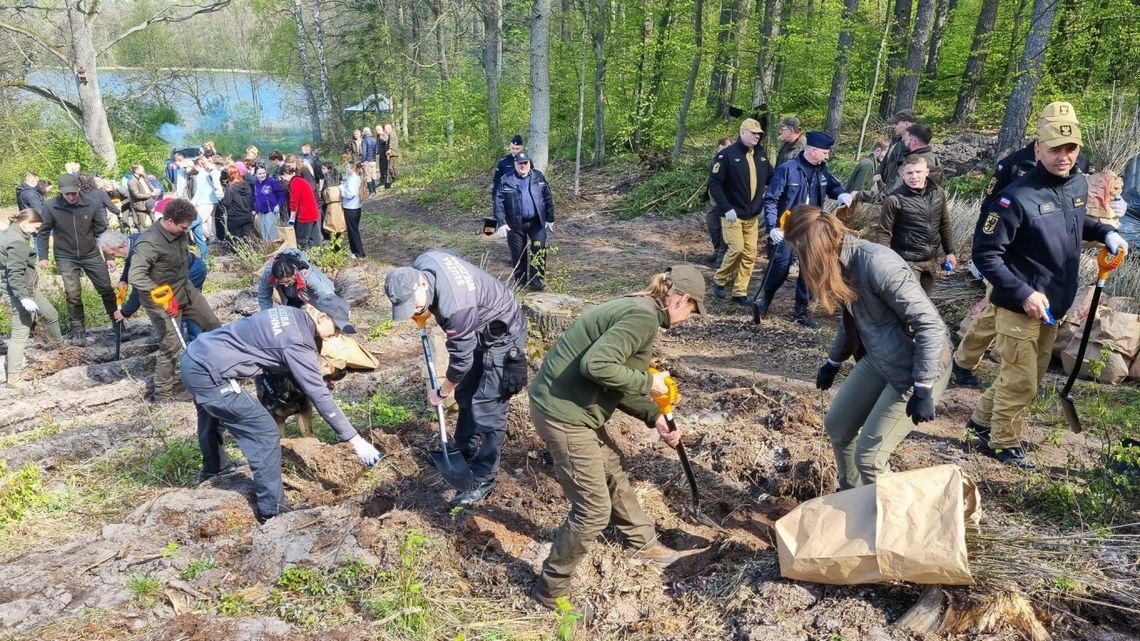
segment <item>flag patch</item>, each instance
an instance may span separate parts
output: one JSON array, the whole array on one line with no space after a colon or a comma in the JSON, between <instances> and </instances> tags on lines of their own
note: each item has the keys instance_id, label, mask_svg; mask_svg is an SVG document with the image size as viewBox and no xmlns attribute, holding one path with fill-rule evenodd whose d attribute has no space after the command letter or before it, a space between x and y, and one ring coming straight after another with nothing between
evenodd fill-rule
<instances>
[{"instance_id":1,"label":"flag patch","mask_svg":"<svg viewBox=\"0 0 1140 641\"><path fill-rule=\"evenodd\" d=\"M999 205L1003 207L1008 207L1011 203L1010 199L1006 197L1003 197L999 199Z\"/></svg>"}]
</instances>

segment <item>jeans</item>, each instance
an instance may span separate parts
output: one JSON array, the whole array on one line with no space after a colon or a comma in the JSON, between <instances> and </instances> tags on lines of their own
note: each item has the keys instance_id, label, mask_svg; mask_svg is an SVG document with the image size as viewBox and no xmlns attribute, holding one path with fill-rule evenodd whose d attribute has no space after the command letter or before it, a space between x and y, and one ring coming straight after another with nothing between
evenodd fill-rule
<instances>
[{"instance_id":1,"label":"jeans","mask_svg":"<svg viewBox=\"0 0 1140 641\"><path fill-rule=\"evenodd\" d=\"M277 233L276 228L279 221L279 215L272 212L258 212L257 217L262 240L269 241L277 240Z\"/></svg>"},{"instance_id":2,"label":"jeans","mask_svg":"<svg viewBox=\"0 0 1140 641\"><path fill-rule=\"evenodd\" d=\"M797 260L797 256L792 251L788 243L784 242L774 245L769 241L768 246L768 256L769 260L768 271L765 276L763 284L765 297L770 300L788 277L792 263ZM796 282L795 301L797 307L806 307L810 301L810 296L801 273Z\"/></svg>"},{"instance_id":3,"label":"jeans","mask_svg":"<svg viewBox=\"0 0 1140 641\"><path fill-rule=\"evenodd\" d=\"M297 223L295 225L298 248L305 249L321 245L323 241L320 229L320 223L315 221L310 223Z\"/></svg>"}]
</instances>

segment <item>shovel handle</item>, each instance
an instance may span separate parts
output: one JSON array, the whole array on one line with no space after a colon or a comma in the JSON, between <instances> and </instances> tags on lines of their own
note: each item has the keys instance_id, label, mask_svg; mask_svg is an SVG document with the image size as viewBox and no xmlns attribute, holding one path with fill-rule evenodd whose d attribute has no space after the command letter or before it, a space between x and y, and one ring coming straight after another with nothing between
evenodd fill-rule
<instances>
[{"instance_id":1,"label":"shovel handle","mask_svg":"<svg viewBox=\"0 0 1140 641\"><path fill-rule=\"evenodd\" d=\"M412 319L420 329L424 329L426 326L427 320L431 318L432 314L429 310L425 309L423 313L419 314L413 314Z\"/></svg>"},{"instance_id":2,"label":"shovel handle","mask_svg":"<svg viewBox=\"0 0 1140 641\"><path fill-rule=\"evenodd\" d=\"M1115 254L1111 254L1107 248L1102 248L1099 253L1097 258L1098 272L1098 280L1102 282L1106 280L1110 272L1116 269L1122 264L1126 254L1126 250L1122 249Z\"/></svg>"},{"instance_id":3,"label":"shovel handle","mask_svg":"<svg viewBox=\"0 0 1140 641\"><path fill-rule=\"evenodd\" d=\"M672 417L672 412L673 406L679 401L679 389L675 380L670 376L665 378L665 384L667 388L667 393L655 396L654 400L662 414L665 415L672 431L676 429ZM651 375L656 374L660 371L655 368L651 368L647 371Z\"/></svg>"}]
</instances>

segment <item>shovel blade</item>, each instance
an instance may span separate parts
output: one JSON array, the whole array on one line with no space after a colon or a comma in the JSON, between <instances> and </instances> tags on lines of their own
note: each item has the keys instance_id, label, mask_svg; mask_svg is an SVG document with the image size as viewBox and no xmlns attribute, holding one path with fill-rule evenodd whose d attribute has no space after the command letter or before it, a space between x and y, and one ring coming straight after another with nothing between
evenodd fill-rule
<instances>
[{"instance_id":1,"label":"shovel blade","mask_svg":"<svg viewBox=\"0 0 1140 641\"><path fill-rule=\"evenodd\" d=\"M473 475L464 458L457 452L431 451L430 456L433 463L447 484L459 491L465 491L471 488L473 484Z\"/></svg>"},{"instance_id":2,"label":"shovel blade","mask_svg":"<svg viewBox=\"0 0 1140 641\"><path fill-rule=\"evenodd\" d=\"M1070 429L1075 433L1081 433L1083 429L1073 401L1066 396L1060 396L1061 405Z\"/></svg>"}]
</instances>

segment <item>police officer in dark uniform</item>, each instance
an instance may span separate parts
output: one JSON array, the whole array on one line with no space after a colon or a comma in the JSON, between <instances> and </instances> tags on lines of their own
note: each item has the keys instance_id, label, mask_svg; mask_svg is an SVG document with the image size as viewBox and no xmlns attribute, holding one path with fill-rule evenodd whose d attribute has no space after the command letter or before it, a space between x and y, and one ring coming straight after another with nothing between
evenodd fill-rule
<instances>
[{"instance_id":1,"label":"police officer in dark uniform","mask_svg":"<svg viewBox=\"0 0 1140 641\"><path fill-rule=\"evenodd\" d=\"M455 445L470 467L473 477L472 487L453 498L453 504L468 506L483 500L493 489L507 430L507 411L510 398L526 386L528 366L525 355L526 319L513 291L492 275L455 256L439 249L418 256L411 266L394 269L386 278L385 291L393 306L393 321L404 321L429 311L446 334L449 361L445 377L429 395L429 403L438 407L453 391L459 412L455 433Z\"/></svg>"},{"instance_id":2,"label":"police officer in dark uniform","mask_svg":"<svg viewBox=\"0 0 1140 641\"><path fill-rule=\"evenodd\" d=\"M524 151L523 140L520 134L514 134L510 140L509 153L500 159L497 164L493 175L492 184L492 204L497 197L498 191L502 178L514 172L514 160L516 156Z\"/></svg>"},{"instance_id":3,"label":"police officer in dark uniform","mask_svg":"<svg viewBox=\"0 0 1140 641\"><path fill-rule=\"evenodd\" d=\"M973 243L974 263L992 286L991 302L995 306L996 350L1001 360L997 381L982 395L966 427L988 444L987 452L1003 463L1029 468L1034 467L1027 461L1021 442L1027 407L1035 397L1040 363L1049 359L1057 332L1053 319L1060 319L1069 309L1075 297L1082 241L1102 241L1113 254L1127 249L1127 243L1113 228L1086 216L1088 186L1084 174L1074 171L1082 140L1078 123L1050 122L1039 130L1035 149L1038 165L1001 192L977 225Z\"/></svg>"},{"instance_id":4,"label":"police officer in dark uniform","mask_svg":"<svg viewBox=\"0 0 1140 641\"><path fill-rule=\"evenodd\" d=\"M778 224L780 215L798 205L807 204L822 208L825 198L830 197L839 201L841 205L848 206L853 202L853 197L843 189L842 183L831 174L826 165L834 140L824 132L812 131L806 134L806 148L799 156L777 168L764 198L766 225L769 237L768 250L769 266L764 278L762 296L754 303L753 320L757 324L766 315L775 293L786 280L796 256L787 244L783 243L783 232ZM808 314L809 293L801 274L796 285L794 321L811 329L818 325Z\"/></svg>"},{"instance_id":5,"label":"police officer in dark uniform","mask_svg":"<svg viewBox=\"0 0 1140 641\"><path fill-rule=\"evenodd\" d=\"M520 289L528 286L535 291L544 290L545 268L545 251L547 234L553 232L555 212L550 187L543 173L532 167L531 158L523 151L514 156L514 170L501 179L494 203L494 215L496 223L496 236L507 240L513 266L513 277L516 287Z\"/></svg>"},{"instance_id":6,"label":"police officer in dark uniform","mask_svg":"<svg viewBox=\"0 0 1140 641\"><path fill-rule=\"evenodd\" d=\"M709 192L714 202L714 209L721 219L722 237L727 248L721 263L714 277L714 294L719 298L726 298L728 282L733 281L733 301L742 305L748 305L748 290L756 258L759 231L759 217L763 210L763 197L771 176L772 168L763 149L759 144L763 131L758 120L748 118L741 123L738 140L718 153L711 168L708 183Z\"/></svg>"}]
</instances>

